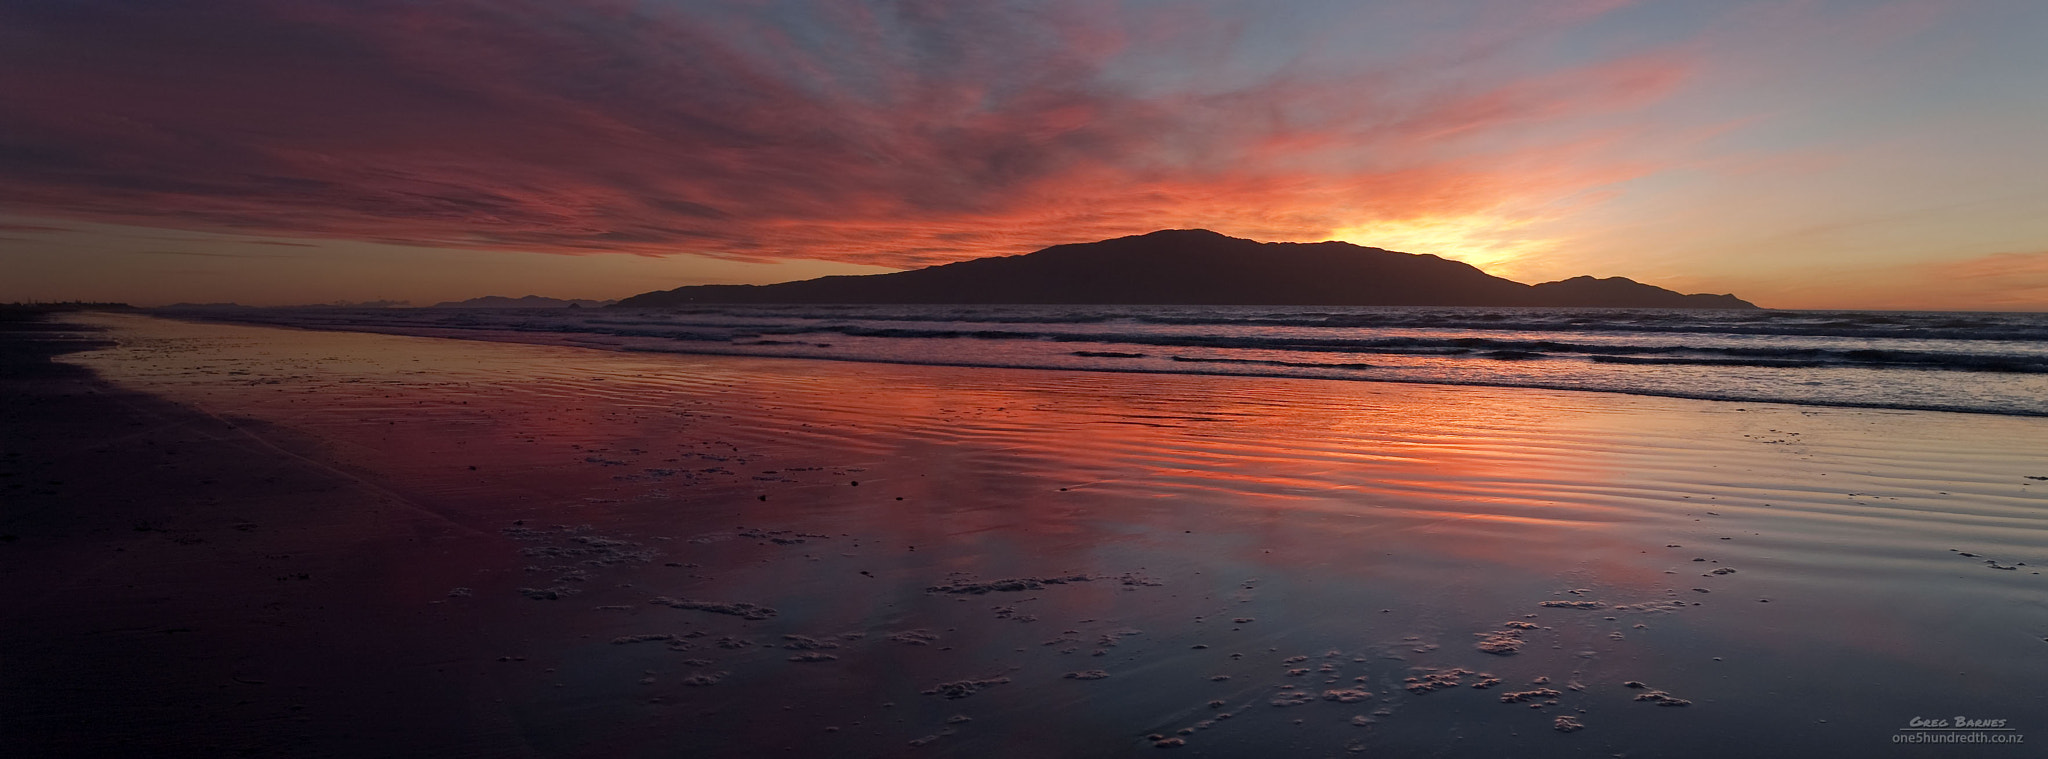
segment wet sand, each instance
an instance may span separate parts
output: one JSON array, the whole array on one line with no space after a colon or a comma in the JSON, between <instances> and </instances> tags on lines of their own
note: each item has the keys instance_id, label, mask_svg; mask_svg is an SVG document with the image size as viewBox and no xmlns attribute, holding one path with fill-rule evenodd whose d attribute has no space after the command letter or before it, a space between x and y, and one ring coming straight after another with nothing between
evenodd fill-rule
<instances>
[{"instance_id":1,"label":"wet sand","mask_svg":"<svg viewBox=\"0 0 2048 759\"><path fill-rule=\"evenodd\" d=\"M1371 755L1427 756L2026 755L2026 746L1898 746L1892 738L1915 717L2006 719L2016 733L2047 730L2048 618L2048 464L2048 420L1690 401L1586 393L1250 378L1147 376L662 355L86 315L117 346L63 356L51 376L10 381L10 392L64 394L10 414L6 488L33 478L63 483L9 490L0 571L28 599L8 607L5 689L10 738L41 746L151 744L307 754L872 756Z\"/></svg>"},{"instance_id":2,"label":"wet sand","mask_svg":"<svg viewBox=\"0 0 2048 759\"><path fill-rule=\"evenodd\" d=\"M514 755L524 746L514 724L492 708L497 675L471 655L478 643L508 634L438 607L399 602L417 572L458 571L499 550L499 541L419 512L379 486L277 446L292 435L111 385L76 365L49 360L68 352L107 346L103 336L47 324L0 322L0 579L11 597L0 609L0 741L12 756L346 756L428 751L459 756Z\"/></svg>"}]
</instances>

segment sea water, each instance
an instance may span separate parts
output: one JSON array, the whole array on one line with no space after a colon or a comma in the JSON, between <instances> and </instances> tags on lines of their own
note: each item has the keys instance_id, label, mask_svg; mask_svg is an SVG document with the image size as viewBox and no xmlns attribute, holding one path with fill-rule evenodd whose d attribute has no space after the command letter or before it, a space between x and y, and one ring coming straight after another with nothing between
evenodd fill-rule
<instances>
[{"instance_id":1,"label":"sea water","mask_svg":"<svg viewBox=\"0 0 2048 759\"><path fill-rule=\"evenodd\" d=\"M1190 374L1222 374L1569 389L1720 400L2048 416L2048 314L2008 313L1512 308L1414 308L1209 306L898 306L748 305L656 310L584 309L241 309L206 312L207 317L277 325L559 344L616 350L747 355L916 364Z\"/></svg>"}]
</instances>

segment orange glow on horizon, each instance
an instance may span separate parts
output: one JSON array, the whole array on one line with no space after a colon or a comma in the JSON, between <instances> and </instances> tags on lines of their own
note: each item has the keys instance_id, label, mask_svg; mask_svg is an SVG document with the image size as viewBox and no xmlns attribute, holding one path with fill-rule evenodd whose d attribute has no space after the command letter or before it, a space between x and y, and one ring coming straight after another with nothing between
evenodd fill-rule
<instances>
[{"instance_id":1,"label":"orange glow on horizon","mask_svg":"<svg viewBox=\"0 0 2048 759\"><path fill-rule=\"evenodd\" d=\"M1379 221L1336 229L1329 238L1365 246L1410 253L1426 253L1470 264L1490 274L1514 280L1520 264L1554 250L1562 243L1561 239L1524 236L1522 231L1537 223L1476 215Z\"/></svg>"}]
</instances>

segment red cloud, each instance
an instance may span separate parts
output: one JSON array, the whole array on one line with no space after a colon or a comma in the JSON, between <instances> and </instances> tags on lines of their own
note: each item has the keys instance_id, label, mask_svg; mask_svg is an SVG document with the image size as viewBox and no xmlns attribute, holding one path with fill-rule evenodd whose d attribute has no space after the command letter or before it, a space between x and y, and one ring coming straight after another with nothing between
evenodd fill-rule
<instances>
[{"instance_id":1,"label":"red cloud","mask_svg":"<svg viewBox=\"0 0 2048 759\"><path fill-rule=\"evenodd\" d=\"M1166 227L1203 226L1273 238L1315 237L1367 218L1471 213L1523 198L1564 196L1641 172L1594 154L1613 134L1543 127L1640 106L1670 94L1689 70L1683 59L1652 55L1504 78L1456 62L1486 53L1433 54L1410 69L1383 62L1363 71L1275 72L1226 88L1156 87L1121 65L1165 50L1224 70L1236 41L1233 23L1186 13L1163 20L1109 6L1070 4L1031 14L958 3L826 4L786 17L746 5L675 12L619 1L462 0L317 2L84 0L0 6L0 200L14 213L162 227L552 252L702 253L741 259L814 258L909 266ZM1403 87L1403 77L1427 74L1435 87Z\"/></svg>"}]
</instances>

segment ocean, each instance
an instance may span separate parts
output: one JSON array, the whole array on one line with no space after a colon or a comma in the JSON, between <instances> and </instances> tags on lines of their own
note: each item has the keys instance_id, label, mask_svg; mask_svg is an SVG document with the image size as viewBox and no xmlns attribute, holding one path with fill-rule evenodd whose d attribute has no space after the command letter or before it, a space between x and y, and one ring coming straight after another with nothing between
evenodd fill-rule
<instances>
[{"instance_id":1,"label":"ocean","mask_svg":"<svg viewBox=\"0 0 2048 759\"><path fill-rule=\"evenodd\" d=\"M1698 399L2048 416L2048 314L2020 313L1599 309L1142 306L791 306L711 306L676 311L302 308L207 311L204 316L251 323L562 345L628 351L764 356L912 364L1184 374L1215 374L1583 390Z\"/></svg>"}]
</instances>

